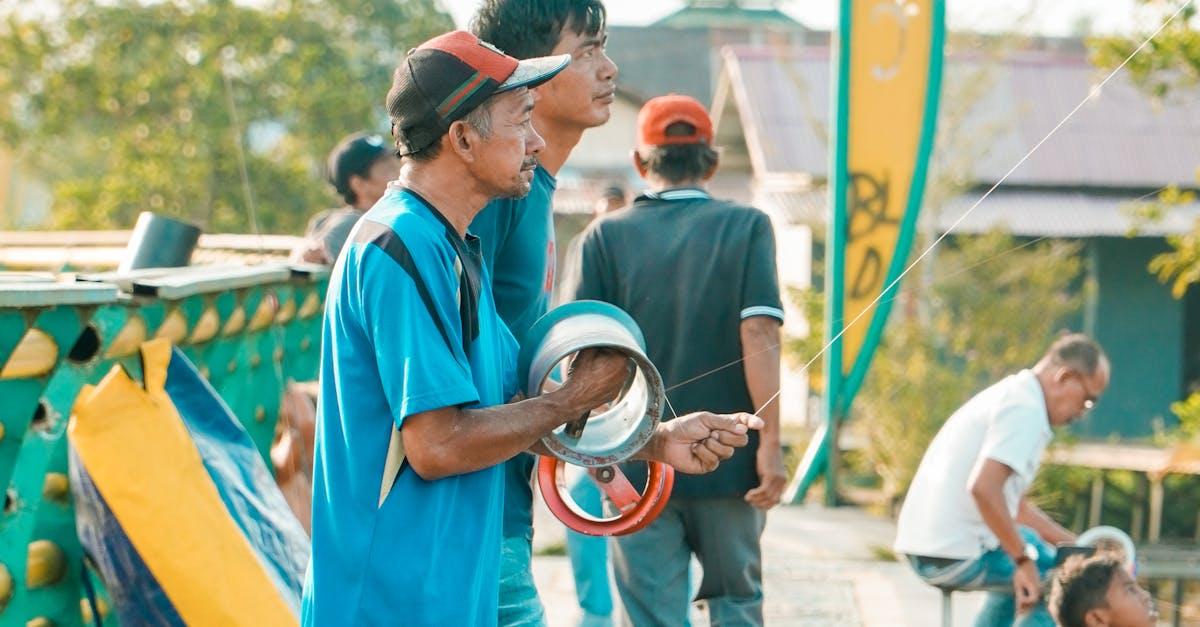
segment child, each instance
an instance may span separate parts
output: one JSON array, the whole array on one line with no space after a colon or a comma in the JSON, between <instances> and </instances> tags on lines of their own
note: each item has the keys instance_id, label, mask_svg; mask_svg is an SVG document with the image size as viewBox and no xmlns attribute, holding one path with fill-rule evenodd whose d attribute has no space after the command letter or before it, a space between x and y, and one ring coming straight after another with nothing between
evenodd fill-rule
<instances>
[{"instance_id":1,"label":"child","mask_svg":"<svg viewBox=\"0 0 1200 627\"><path fill-rule=\"evenodd\" d=\"M1086 559L1075 557L1067 561L1056 576L1049 602L1049 607L1059 627L1152 627L1156 625L1157 614L1151 596L1141 588L1116 557L1110 554L1100 554Z\"/></svg>"}]
</instances>

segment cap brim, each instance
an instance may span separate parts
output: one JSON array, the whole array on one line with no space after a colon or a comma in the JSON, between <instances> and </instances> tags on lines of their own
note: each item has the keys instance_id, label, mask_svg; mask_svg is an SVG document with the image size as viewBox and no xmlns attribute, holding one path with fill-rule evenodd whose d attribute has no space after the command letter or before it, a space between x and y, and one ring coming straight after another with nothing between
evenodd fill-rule
<instances>
[{"instance_id":1,"label":"cap brim","mask_svg":"<svg viewBox=\"0 0 1200 627\"><path fill-rule=\"evenodd\" d=\"M495 93L503 92L523 87L533 88L548 81L556 75L570 63L571 58L569 54L534 58L519 61L518 66L508 78L499 87Z\"/></svg>"}]
</instances>

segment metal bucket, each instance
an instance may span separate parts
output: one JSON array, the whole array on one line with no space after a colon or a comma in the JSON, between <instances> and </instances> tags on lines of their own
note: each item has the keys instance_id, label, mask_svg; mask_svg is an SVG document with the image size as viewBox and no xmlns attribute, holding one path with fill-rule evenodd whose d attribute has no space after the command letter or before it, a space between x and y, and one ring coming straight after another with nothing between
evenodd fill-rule
<instances>
[{"instance_id":1,"label":"metal bucket","mask_svg":"<svg viewBox=\"0 0 1200 627\"><path fill-rule=\"evenodd\" d=\"M661 418L665 395L661 376L646 356L643 334L630 316L613 305L597 301L579 301L560 306L539 319L532 328L520 354L518 373L525 373L522 387L527 398L541 394L557 369L565 368L573 354L588 348L607 348L617 350L629 357L637 369L618 397L606 407L598 408L583 420L560 426L541 441L558 459L580 466L594 468L613 465L631 457L648 443Z\"/></svg>"},{"instance_id":2,"label":"metal bucket","mask_svg":"<svg viewBox=\"0 0 1200 627\"><path fill-rule=\"evenodd\" d=\"M1082 546L1097 547L1098 549L1113 552L1119 557L1127 570L1132 574L1136 574L1137 558L1135 544L1130 536L1121 529L1110 526L1099 526L1088 529L1077 537L1076 544Z\"/></svg>"},{"instance_id":3,"label":"metal bucket","mask_svg":"<svg viewBox=\"0 0 1200 627\"><path fill-rule=\"evenodd\" d=\"M195 225L150 212L141 212L118 268L119 273L146 268L182 267L188 265L202 230Z\"/></svg>"}]
</instances>

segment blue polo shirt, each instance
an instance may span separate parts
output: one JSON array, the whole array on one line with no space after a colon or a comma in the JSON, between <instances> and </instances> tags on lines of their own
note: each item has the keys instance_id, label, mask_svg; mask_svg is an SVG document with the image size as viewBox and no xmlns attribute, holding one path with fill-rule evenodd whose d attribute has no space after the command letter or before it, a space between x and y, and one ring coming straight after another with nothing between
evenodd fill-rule
<instances>
[{"instance_id":1,"label":"blue polo shirt","mask_svg":"<svg viewBox=\"0 0 1200 627\"><path fill-rule=\"evenodd\" d=\"M412 414L450 406L481 407L502 404L515 393L516 343L497 314L476 237L461 238L439 212L414 193L395 186L358 222L331 277L324 316L314 474L311 559L304 588L301 619L305 625L496 625L504 484L502 466L432 481L424 481L405 462L391 481L382 477L392 434Z\"/></svg>"},{"instance_id":2,"label":"blue polo shirt","mask_svg":"<svg viewBox=\"0 0 1200 627\"><path fill-rule=\"evenodd\" d=\"M555 239L552 209L552 199L557 180L540 165L535 170L530 193L520 199L494 199L477 215L468 230L479 237L485 265L492 276L497 310L519 343L533 324L549 309L554 284L555 268ZM504 537L532 537L532 502L531 479L536 456L522 452L506 463L506 500L504 516ZM518 373L517 377L524 377L528 373Z\"/></svg>"}]
</instances>

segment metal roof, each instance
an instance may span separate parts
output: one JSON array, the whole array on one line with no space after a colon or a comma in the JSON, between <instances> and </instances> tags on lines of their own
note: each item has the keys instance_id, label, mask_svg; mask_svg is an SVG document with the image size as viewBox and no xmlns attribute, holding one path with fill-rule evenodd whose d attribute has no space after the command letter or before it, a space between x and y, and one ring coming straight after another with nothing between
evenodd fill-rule
<instances>
[{"instance_id":1,"label":"metal roof","mask_svg":"<svg viewBox=\"0 0 1200 627\"><path fill-rule=\"evenodd\" d=\"M606 52L619 68L617 79L618 87L643 102L652 97L672 92L691 96L704 103L710 103L712 96L712 81L717 61L707 28L690 28L609 26Z\"/></svg>"},{"instance_id":2,"label":"metal roof","mask_svg":"<svg viewBox=\"0 0 1200 627\"><path fill-rule=\"evenodd\" d=\"M999 188L976 206L983 193L967 194L950 200L943 209L935 214L926 211L924 218L935 221L938 232L981 233L1000 227L1017 235L1073 238L1078 237L1119 237L1132 236L1155 237L1188 232L1200 225L1200 203L1195 202L1170 209L1160 220L1150 221L1135 217L1133 199L1079 192L1046 192L1023 190L1005 190Z\"/></svg>"},{"instance_id":3,"label":"metal roof","mask_svg":"<svg viewBox=\"0 0 1200 627\"><path fill-rule=\"evenodd\" d=\"M1153 221L1136 218L1134 198L1081 192L1053 191L999 188L976 206L983 193L976 192L955 197L938 210L924 209L922 217L927 226L932 220L938 233L980 234L999 228L1020 236L1073 238L1092 237L1157 237L1188 232L1200 225L1200 201L1178 206L1165 212L1161 219ZM761 204L793 223L823 224L827 218L828 197L821 191L770 191L758 198Z\"/></svg>"},{"instance_id":4,"label":"metal roof","mask_svg":"<svg viewBox=\"0 0 1200 627\"><path fill-rule=\"evenodd\" d=\"M1119 73L1006 180L1011 185L1134 188L1152 189L1168 184L1195 186L1200 155L1200 89L1180 91L1161 103L1141 93ZM1089 94L1104 75L1088 63L1082 53L1032 51L1014 54L996 64L978 55L948 58L942 96L943 127L946 112L967 85L985 85L976 101L970 105L956 133L980 138L973 177L980 183L996 182ZM814 47L795 52L732 46L724 51L725 64L756 174L806 172L823 179L827 173L830 88L829 49Z\"/></svg>"}]
</instances>

